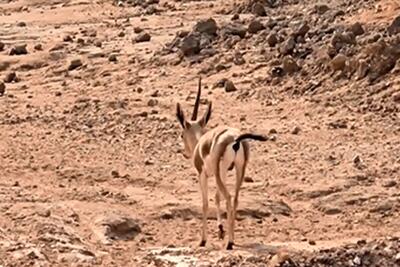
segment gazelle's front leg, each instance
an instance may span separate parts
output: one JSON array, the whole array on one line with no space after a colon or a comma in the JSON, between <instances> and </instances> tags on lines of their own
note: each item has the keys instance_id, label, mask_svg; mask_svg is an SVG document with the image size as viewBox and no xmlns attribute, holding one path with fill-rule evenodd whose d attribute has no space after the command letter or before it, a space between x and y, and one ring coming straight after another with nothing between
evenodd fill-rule
<instances>
[{"instance_id":1,"label":"gazelle's front leg","mask_svg":"<svg viewBox=\"0 0 400 267\"><path fill-rule=\"evenodd\" d=\"M206 245L207 237L207 227L208 199L208 184L207 177L204 172L202 172L199 177L201 190L202 195L203 209L202 228L201 240L200 245L202 247Z\"/></svg>"}]
</instances>

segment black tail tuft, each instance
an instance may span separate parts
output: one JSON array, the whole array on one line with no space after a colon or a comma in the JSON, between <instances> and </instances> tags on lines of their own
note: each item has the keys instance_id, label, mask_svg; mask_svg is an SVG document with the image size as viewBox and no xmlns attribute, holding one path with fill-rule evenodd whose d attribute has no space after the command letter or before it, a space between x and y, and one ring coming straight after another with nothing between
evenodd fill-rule
<instances>
[{"instance_id":1,"label":"black tail tuft","mask_svg":"<svg viewBox=\"0 0 400 267\"><path fill-rule=\"evenodd\" d=\"M258 141L267 141L268 139L268 137L263 135L259 135L250 133L240 135L238 138L236 138L235 142L232 147L235 152L237 152L240 148L240 142L246 139L252 139Z\"/></svg>"},{"instance_id":2,"label":"black tail tuft","mask_svg":"<svg viewBox=\"0 0 400 267\"><path fill-rule=\"evenodd\" d=\"M240 142L246 139L252 139L258 141L267 141L268 139L268 137L263 135L254 134L250 133L246 133L241 135L234 141L239 142Z\"/></svg>"}]
</instances>

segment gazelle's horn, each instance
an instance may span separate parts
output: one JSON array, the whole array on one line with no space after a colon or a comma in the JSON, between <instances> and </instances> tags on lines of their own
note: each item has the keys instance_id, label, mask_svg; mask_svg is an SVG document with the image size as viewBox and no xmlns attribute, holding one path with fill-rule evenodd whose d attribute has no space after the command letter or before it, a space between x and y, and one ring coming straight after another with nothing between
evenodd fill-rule
<instances>
[{"instance_id":1,"label":"gazelle's horn","mask_svg":"<svg viewBox=\"0 0 400 267\"><path fill-rule=\"evenodd\" d=\"M200 101L201 91L201 77L199 77L198 90L195 102L193 111L191 120L196 120L197 118Z\"/></svg>"}]
</instances>

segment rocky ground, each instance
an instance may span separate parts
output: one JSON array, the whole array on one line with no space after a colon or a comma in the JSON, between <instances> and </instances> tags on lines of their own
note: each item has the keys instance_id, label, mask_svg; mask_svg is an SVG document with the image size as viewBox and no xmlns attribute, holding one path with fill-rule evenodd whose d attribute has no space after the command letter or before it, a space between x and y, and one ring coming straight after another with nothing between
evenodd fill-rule
<instances>
[{"instance_id":1,"label":"rocky ground","mask_svg":"<svg viewBox=\"0 0 400 267\"><path fill-rule=\"evenodd\" d=\"M395 0L327 0L323 1L271 0L224 1L220 0L132 1L94 0L0 0L0 170L0 266L334 266L396 266L400 264L400 242L398 230L400 226L400 4ZM203 99L213 100L214 108L210 125L227 124L246 130L268 134L272 141L252 145L251 158L241 196L236 229L236 248L231 252L224 251L225 241L218 240L213 198L210 204L209 224L210 240L205 248L198 248L201 212L201 202L196 174L189 162L183 158L179 127L174 114L177 100L189 113L193 104L199 74L204 79ZM216 188L211 181L211 196Z\"/></svg>"}]
</instances>

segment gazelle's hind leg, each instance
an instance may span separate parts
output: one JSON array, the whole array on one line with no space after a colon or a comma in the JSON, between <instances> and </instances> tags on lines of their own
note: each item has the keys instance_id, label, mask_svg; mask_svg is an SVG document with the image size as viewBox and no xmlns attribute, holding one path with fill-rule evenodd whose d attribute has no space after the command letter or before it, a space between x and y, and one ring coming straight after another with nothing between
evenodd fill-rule
<instances>
[{"instance_id":1,"label":"gazelle's hind leg","mask_svg":"<svg viewBox=\"0 0 400 267\"><path fill-rule=\"evenodd\" d=\"M203 208L202 226L201 239L200 246L202 246L202 247L206 245L207 237L207 227L208 199L208 184L207 177L204 172L202 173L201 173L199 178L202 196Z\"/></svg>"},{"instance_id":2,"label":"gazelle's hind leg","mask_svg":"<svg viewBox=\"0 0 400 267\"><path fill-rule=\"evenodd\" d=\"M217 211L217 218L218 232L219 230L218 235L219 239L224 239L225 232L223 226L222 222L221 213L220 205L221 195L218 189L219 188L217 188L215 196L215 199Z\"/></svg>"}]
</instances>

